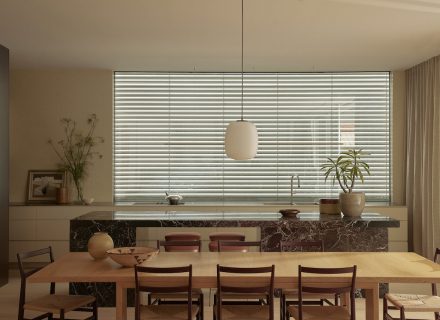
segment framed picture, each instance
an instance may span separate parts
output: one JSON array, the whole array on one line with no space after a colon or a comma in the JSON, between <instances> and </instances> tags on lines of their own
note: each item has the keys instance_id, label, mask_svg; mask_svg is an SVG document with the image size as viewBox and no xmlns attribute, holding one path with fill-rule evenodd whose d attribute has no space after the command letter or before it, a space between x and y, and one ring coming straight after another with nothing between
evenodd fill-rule
<instances>
[{"instance_id":1,"label":"framed picture","mask_svg":"<svg viewBox=\"0 0 440 320\"><path fill-rule=\"evenodd\" d=\"M28 182L27 203L55 203L56 199L57 189L66 184L67 178L67 172L63 171L51 170L29 170L28 177Z\"/></svg>"}]
</instances>

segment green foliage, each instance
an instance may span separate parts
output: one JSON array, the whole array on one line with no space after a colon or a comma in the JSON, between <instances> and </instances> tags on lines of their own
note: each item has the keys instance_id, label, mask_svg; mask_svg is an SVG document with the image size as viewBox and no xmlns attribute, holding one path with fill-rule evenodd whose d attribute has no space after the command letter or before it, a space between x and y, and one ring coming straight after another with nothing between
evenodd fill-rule
<instances>
[{"instance_id":1,"label":"green foliage","mask_svg":"<svg viewBox=\"0 0 440 320\"><path fill-rule=\"evenodd\" d=\"M365 175L370 175L370 168L368 164L360 158L368 153L362 152L362 148L358 150L354 149L350 149L347 151L343 152L335 159L327 158L328 162L321 166L320 170L324 171L325 181L331 178L334 185L337 181L344 193L351 193L353 190L358 179L364 184Z\"/></svg>"},{"instance_id":2,"label":"green foliage","mask_svg":"<svg viewBox=\"0 0 440 320\"><path fill-rule=\"evenodd\" d=\"M78 200L84 201L82 190L82 181L87 173L87 169L94 157L102 158L102 155L94 150L97 145L104 142L103 137L96 137L94 133L98 119L96 114L91 114L87 120L87 124L88 128L85 133L78 130L76 121L69 118L64 118L60 120L64 130L64 138L55 143L51 140L48 141L61 162L59 167L63 170L68 171L71 175L76 187L78 195Z\"/></svg>"}]
</instances>

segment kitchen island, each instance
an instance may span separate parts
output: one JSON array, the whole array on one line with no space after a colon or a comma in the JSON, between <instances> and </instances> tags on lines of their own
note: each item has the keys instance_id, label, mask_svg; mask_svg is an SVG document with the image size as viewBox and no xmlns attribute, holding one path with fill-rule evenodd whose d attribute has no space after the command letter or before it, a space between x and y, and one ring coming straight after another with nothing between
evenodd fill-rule
<instances>
[{"instance_id":1,"label":"kitchen island","mask_svg":"<svg viewBox=\"0 0 440 320\"><path fill-rule=\"evenodd\" d=\"M258 228L263 251L269 252L280 251L279 241L300 240L310 240L323 239L325 251L343 252L350 251L388 251L388 228L398 228L400 224L398 220L382 215L374 213L366 213L357 218L350 218L339 215L321 215L317 213L301 213L293 218L283 218L280 213L266 212L206 212L184 211L94 211L70 220L70 251L75 252L87 251L87 244L89 239L95 232L102 231L108 232L113 239L116 247L131 246L136 246L136 231L142 228L173 227L176 231L180 228L228 228L232 229L242 227ZM80 294L92 294L97 297L100 306L115 306L115 287L111 284L95 284L75 283L70 285L71 293ZM131 305L133 297L132 292L128 297ZM382 286L381 291L386 290L386 286Z\"/></svg>"},{"instance_id":2,"label":"kitchen island","mask_svg":"<svg viewBox=\"0 0 440 320\"><path fill-rule=\"evenodd\" d=\"M246 227L254 227L259 228L263 251L280 251L279 242L293 240L310 240L323 239L325 251L388 251L388 228L399 227L399 221L389 217L374 213L366 213L357 218L350 218L339 215L321 215L317 213L301 213L293 218L283 218L280 213L246 212L199 212L177 211L152 211L146 212L132 211L96 211L85 214L70 221L70 252L87 251L87 242L94 232L101 231L108 232L113 239L116 247L136 245L136 228L160 227L211 228L221 227L225 228Z\"/></svg>"}]
</instances>

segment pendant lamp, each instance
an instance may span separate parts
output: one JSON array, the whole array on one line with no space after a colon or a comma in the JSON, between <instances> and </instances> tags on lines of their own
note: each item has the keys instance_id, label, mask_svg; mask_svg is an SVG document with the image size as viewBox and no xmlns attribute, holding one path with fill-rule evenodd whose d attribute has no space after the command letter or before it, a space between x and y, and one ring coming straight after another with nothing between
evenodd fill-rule
<instances>
[{"instance_id":1,"label":"pendant lamp","mask_svg":"<svg viewBox=\"0 0 440 320\"><path fill-rule=\"evenodd\" d=\"M230 123L227 128L225 134L225 152L228 157L235 160L250 160L256 156L258 149L258 134L256 126L251 122L244 120L243 114L244 102L244 95L243 56L243 42L244 44L243 35L244 7L243 0L241 1L242 7L242 27L241 32L242 38L241 45L242 43L241 52L241 119Z\"/></svg>"}]
</instances>

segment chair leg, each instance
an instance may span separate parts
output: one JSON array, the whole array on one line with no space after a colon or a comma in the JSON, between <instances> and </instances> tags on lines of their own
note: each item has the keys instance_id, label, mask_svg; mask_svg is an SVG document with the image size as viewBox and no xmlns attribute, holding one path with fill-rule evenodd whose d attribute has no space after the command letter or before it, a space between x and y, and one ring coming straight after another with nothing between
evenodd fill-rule
<instances>
[{"instance_id":1,"label":"chair leg","mask_svg":"<svg viewBox=\"0 0 440 320\"><path fill-rule=\"evenodd\" d=\"M64 310L60 310L60 316L59 320L65 320L65 314Z\"/></svg>"},{"instance_id":2,"label":"chair leg","mask_svg":"<svg viewBox=\"0 0 440 320\"><path fill-rule=\"evenodd\" d=\"M200 304L199 308L200 316L200 320L203 320L204 318L204 295L202 292L199 298L199 304Z\"/></svg>"},{"instance_id":3,"label":"chair leg","mask_svg":"<svg viewBox=\"0 0 440 320\"><path fill-rule=\"evenodd\" d=\"M18 316L18 320L24 320L24 310L22 306L20 306L19 309Z\"/></svg>"},{"instance_id":4,"label":"chair leg","mask_svg":"<svg viewBox=\"0 0 440 320\"><path fill-rule=\"evenodd\" d=\"M405 320L406 319L405 314L404 308L401 308L400 311L400 320Z\"/></svg>"},{"instance_id":5,"label":"chair leg","mask_svg":"<svg viewBox=\"0 0 440 320\"><path fill-rule=\"evenodd\" d=\"M97 302L96 299L92 305L93 309L93 318L94 320L98 320L98 313Z\"/></svg>"},{"instance_id":6,"label":"chair leg","mask_svg":"<svg viewBox=\"0 0 440 320\"><path fill-rule=\"evenodd\" d=\"M279 298L280 300L279 306L280 310L280 320L284 320L284 310L283 301L284 295L285 294L281 293Z\"/></svg>"},{"instance_id":7,"label":"chair leg","mask_svg":"<svg viewBox=\"0 0 440 320\"><path fill-rule=\"evenodd\" d=\"M151 295L149 292L147 295L147 305L151 305Z\"/></svg>"}]
</instances>

